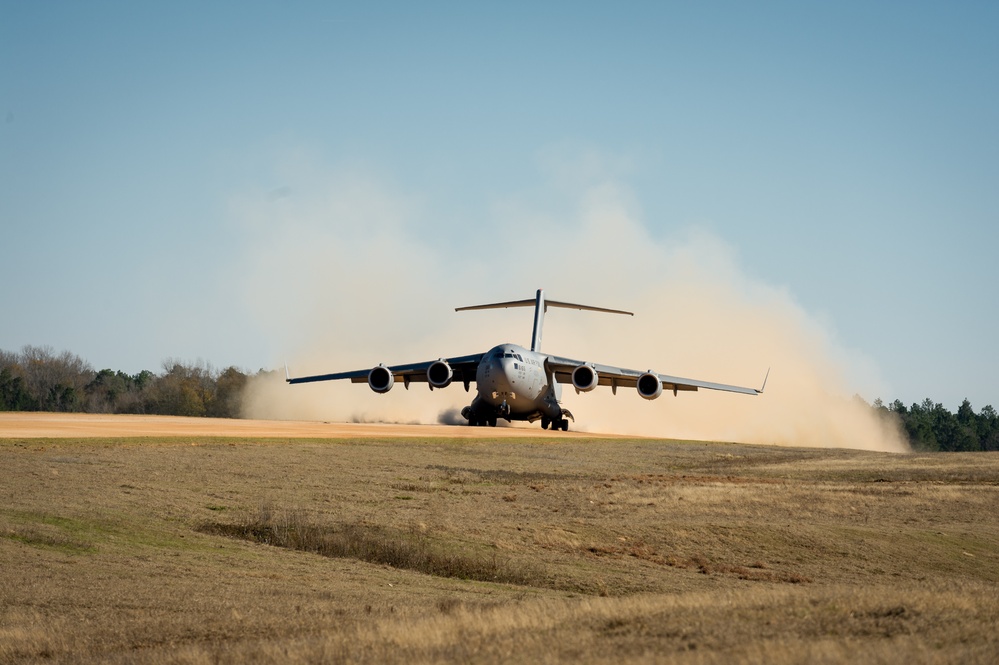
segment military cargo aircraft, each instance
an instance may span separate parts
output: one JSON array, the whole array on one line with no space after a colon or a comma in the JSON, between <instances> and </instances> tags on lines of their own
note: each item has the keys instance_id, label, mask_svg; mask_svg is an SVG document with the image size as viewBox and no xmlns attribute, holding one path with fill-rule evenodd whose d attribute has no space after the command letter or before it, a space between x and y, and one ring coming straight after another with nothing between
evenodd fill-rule
<instances>
[{"instance_id":1,"label":"military cargo aircraft","mask_svg":"<svg viewBox=\"0 0 999 665\"><path fill-rule=\"evenodd\" d=\"M431 390L445 388L453 382L462 383L467 393L473 380L478 394L461 413L470 426L496 426L498 419L541 421L541 427L567 431L573 415L561 405L561 385L571 384L577 392L588 392L599 386L609 386L615 395L618 387L635 388L641 397L648 400L656 399L665 391L679 392L706 389L754 395L763 393L767 378L760 389L749 388L659 374L651 369L643 372L550 355L541 351L542 326L548 307L565 308L634 316L631 312L544 299L544 291L539 289L534 299L530 299L455 308L459 311L534 306L534 326L530 350L511 343L499 344L485 353L391 366L379 365L373 368L294 378L286 373L287 383L294 384L348 379L353 383L367 383L372 391L383 394L391 390L398 379L408 388L412 382L427 383Z\"/></svg>"}]
</instances>

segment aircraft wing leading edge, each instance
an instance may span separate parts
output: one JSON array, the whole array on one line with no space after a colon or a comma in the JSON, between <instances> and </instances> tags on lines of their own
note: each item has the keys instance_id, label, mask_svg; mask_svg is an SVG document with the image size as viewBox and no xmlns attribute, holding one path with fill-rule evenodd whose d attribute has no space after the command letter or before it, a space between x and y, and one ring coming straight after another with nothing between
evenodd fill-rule
<instances>
[{"instance_id":1,"label":"aircraft wing leading edge","mask_svg":"<svg viewBox=\"0 0 999 665\"><path fill-rule=\"evenodd\" d=\"M581 365L590 364L598 374L598 385L603 386L635 388L638 380L645 372L599 364L590 363L559 357L549 356L548 363L558 381L563 384L572 385L572 372ZM763 388L758 389L673 376L655 373L659 379L664 391L696 391L700 389L706 389L754 395L763 393Z\"/></svg>"},{"instance_id":2,"label":"aircraft wing leading edge","mask_svg":"<svg viewBox=\"0 0 999 665\"><path fill-rule=\"evenodd\" d=\"M453 380L458 383L474 381L477 368L484 354L475 354L453 358L443 358L451 368L454 374ZM333 380L343 380L348 379L353 383L363 383L367 382L371 368L328 374L291 378L286 379L288 384L297 384ZM408 382L427 382L427 369L439 359L387 367L394 377L402 379Z\"/></svg>"}]
</instances>

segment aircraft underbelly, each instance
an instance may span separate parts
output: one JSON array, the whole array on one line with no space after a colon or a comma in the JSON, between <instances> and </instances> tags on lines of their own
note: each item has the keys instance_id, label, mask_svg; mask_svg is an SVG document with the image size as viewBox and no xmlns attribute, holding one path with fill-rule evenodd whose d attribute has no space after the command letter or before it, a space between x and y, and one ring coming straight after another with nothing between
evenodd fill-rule
<instances>
[{"instance_id":1,"label":"aircraft underbelly","mask_svg":"<svg viewBox=\"0 0 999 665\"><path fill-rule=\"evenodd\" d=\"M522 388L514 382L506 385L497 385L498 381L491 384L479 384L479 394L483 401L493 406L499 406L505 402L513 411L535 409L542 396L539 392L526 385Z\"/></svg>"}]
</instances>

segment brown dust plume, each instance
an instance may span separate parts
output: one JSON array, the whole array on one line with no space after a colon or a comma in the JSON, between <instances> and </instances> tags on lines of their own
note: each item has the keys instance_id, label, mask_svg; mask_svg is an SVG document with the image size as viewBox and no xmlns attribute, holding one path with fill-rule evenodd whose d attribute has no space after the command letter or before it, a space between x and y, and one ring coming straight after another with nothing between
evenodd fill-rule
<instances>
[{"instance_id":1,"label":"brown dust plume","mask_svg":"<svg viewBox=\"0 0 999 665\"><path fill-rule=\"evenodd\" d=\"M548 310L543 350L576 359L717 382L759 387L768 368L772 369L765 393L757 397L708 391L664 395L651 403L624 388L614 397L607 388L577 395L570 385L564 388L563 402L576 416L575 430L766 444L857 448L900 452L908 449L896 429L853 394L882 389L871 361L842 347L830 331L795 302L788 289L768 285L744 272L731 248L710 233L696 229L662 239L649 233L627 189L608 179L578 190L569 211L548 215L517 203L498 203L482 232L428 231L417 203L363 179L334 175L314 189L323 195L243 202L236 211L247 238L245 295L260 324L287 354L274 360L277 368L287 360L293 376L357 369L483 352L504 341L529 345L533 311L521 309L455 313L453 307L532 296L542 286L550 298L635 311L635 318L566 310ZM434 423L472 400L459 385L431 392L424 385L405 390L400 383L387 395L376 395L365 386L336 381L289 387L281 371L270 381L258 382L245 401L246 414L257 418Z\"/></svg>"}]
</instances>

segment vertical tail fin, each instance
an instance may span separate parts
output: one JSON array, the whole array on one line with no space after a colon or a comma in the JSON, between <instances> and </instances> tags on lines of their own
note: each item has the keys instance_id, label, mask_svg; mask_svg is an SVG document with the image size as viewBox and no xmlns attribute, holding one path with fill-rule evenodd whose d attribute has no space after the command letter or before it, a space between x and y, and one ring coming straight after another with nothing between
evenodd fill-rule
<instances>
[{"instance_id":1,"label":"vertical tail fin","mask_svg":"<svg viewBox=\"0 0 999 665\"><path fill-rule=\"evenodd\" d=\"M543 322L544 322L544 315L547 310L547 306L545 302L544 293L543 289L538 289L536 294L534 324L531 345L531 351L535 352L539 352L541 347Z\"/></svg>"}]
</instances>

